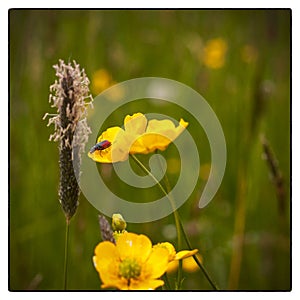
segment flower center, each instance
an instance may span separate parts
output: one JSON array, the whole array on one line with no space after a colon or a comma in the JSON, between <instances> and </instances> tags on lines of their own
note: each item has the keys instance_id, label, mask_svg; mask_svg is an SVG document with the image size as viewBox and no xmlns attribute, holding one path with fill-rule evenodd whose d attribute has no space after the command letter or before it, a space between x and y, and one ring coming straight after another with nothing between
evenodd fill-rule
<instances>
[{"instance_id":1,"label":"flower center","mask_svg":"<svg viewBox=\"0 0 300 300\"><path fill-rule=\"evenodd\" d=\"M141 271L141 267L139 263L135 260L131 258L126 258L120 263L119 268L119 274L123 277L127 279L136 278L140 275Z\"/></svg>"}]
</instances>

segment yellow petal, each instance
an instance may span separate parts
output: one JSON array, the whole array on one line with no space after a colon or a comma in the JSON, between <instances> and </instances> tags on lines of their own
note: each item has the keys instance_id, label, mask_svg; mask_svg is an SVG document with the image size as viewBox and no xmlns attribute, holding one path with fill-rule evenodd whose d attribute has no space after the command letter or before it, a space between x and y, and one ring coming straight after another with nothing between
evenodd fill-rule
<instances>
[{"instance_id":1,"label":"yellow petal","mask_svg":"<svg viewBox=\"0 0 300 300\"><path fill-rule=\"evenodd\" d=\"M188 123L181 119L179 124L176 128L174 124L171 120L158 120L154 119L149 121L147 127L146 132L138 137L133 144L130 149L130 153L134 154L139 153L145 154L150 153L156 150L164 151L172 141L174 141L183 131L188 125Z\"/></svg>"},{"instance_id":2,"label":"yellow petal","mask_svg":"<svg viewBox=\"0 0 300 300\"><path fill-rule=\"evenodd\" d=\"M175 127L174 123L170 120L169 119L161 120L153 119L149 121L148 124L146 132L152 132L157 133L162 132L168 130L173 130Z\"/></svg>"},{"instance_id":3,"label":"yellow petal","mask_svg":"<svg viewBox=\"0 0 300 300\"><path fill-rule=\"evenodd\" d=\"M118 260L119 260L119 255L116 246L112 243L108 241L105 241L98 244L95 249L95 255L93 259L96 268L99 272L99 267L104 266L108 264L113 263Z\"/></svg>"},{"instance_id":4,"label":"yellow petal","mask_svg":"<svg viewBox=\"0 0 300 300\"><path fill-rule=\"evenodd\" d=\"M147 236L143 235L139 235L132 233L126 232L120 236L117 241L117 248L122 261L126 258L133 258L142 263L147 260L152 250L152 244L150 240Z\"/></svg>"},{"instance_id":5,"label":"yellow petal","mask_svg":"<svg viewBox=\"0 0 300 300\"><path fill-rule=\"evenodd\" d=\"M104 150L97 150L92 153L88 152L88 156L97 162L104 163L111 163L125 160L128 158L129 146L129 142L126 138L124 130L122 128L115 126L117 127L110 127L99 136L97 142L100 142L104 140L108 140L113 145Z\"/></svg>"},{"instance_id":6,"label":"yellow petal","mask_svg":"<svg viewBox=\"0 0 300 300\"><path fill-rule=\"evenodd\" d=\"M178 260L182 259L195 255L198 251L198 249L196 249L189 251L190 250L185 250L179 251L177 254L176 252L175 260Z\"/></svg>"},{"instance_id":7,"label":"yellow petal","mask_svg":"<svg viewBox=\"0 0 300 300\"><path fill-rule=\"evenodd\" d=\"M167 249L160 247L154 247L152 251L149 258L143 266L141 277L142 276L145 278L151 278L155 279L158 278L163 275L166 271L168 266L169 259L169 253Z\"/></svg>"},{"instance_id":8,"label":"yellow petal","mask_svg":"<svg viewBox=\"0 0 300 300\"><path fill-rule=\"evenodd\" d=\"M130 288L128 289L133 290L153 290L160 286L162 286L164 283L164 281L155 279L150 279L148 280L141 281L139 280L131 280Z\"/></svg>"},{"instance_id":9,"label":"yellow petal","mask_svg":"<svg viewBox=\"0 0 300 300\"><path fill-rule=\"evenodd\" d=\"M144 141L142 137L143 136L140 136L135 139L130 148L130 154L135 154L137 153L144 154L148 153L148 151L145 145L144 146Z\"/></svg>"},{"instance_id":10,"label":"yellow petal","mask_svg":"<svg viewBox=\"0 0 300 300\"><path fill-rule=\"evenodd\" d=\"M109 288L114 287L120 290L128 290L128 283L126 279L122 277L116 276L112 276L108 273L106 274L105 275L105 283L104 283L100 286L103 288ZM102 278L101 279L103 282Z\"/></svg>"},{"instance_id":11,"label":"yellow petal","mask_svg":"<svg viewBox=\"0 0 300 300\"><path fill-rule=\"evenodd\" d=\"M182 127L186 128L189 124L189 123L185 121L181 118L179 123Z\"/></svg>"},{"instance_id":12,"label":"yellow petal","mask_svg":"<svg viewBox=\"0 0 300 300\"><path fill-rule=\"evenodd\" d=\"M171 243L167 242L162 242L164 243L159 243L153 246L153 248L160 247L168 250L169 254L168 259L170 261L174 260L176 253L174 246Z\"/></svg>"},{"instance_id":13,"label":"yellow petal","mask_svg":"<svg viewBox=\"0 0 300 300\"><path fill-rule=\"evenodd\" d=\"M187 272L195 272L200 269L199 268L199 267L192 256L190 256L186 258L183 258L182 263L183 270ZM171 273L176 271L178 269L179 261L180 260L174 260L168 263L167 273ZM202 262L202 257L198 252L196 255L198 259Z\"/></svg>"},{"instance_id":14,"label":"yellow petal","mask_svg":"<svg viewBox=\"0 0 300 300\"><path fill-rule=\"evenodd\" d=\"M195 272L199 270L199 267L193 258L194 257L189 257L183 260L183 270L187 272ZM197 254L197 258L202 262L202 256L199 254Z\"/></svg>"},{"instance_id":15,"label":"yellow petal","mask_svg":"<svg viewBox=\"0 0 300 300\"><path fill-rule=\"evenodd\" d=\"M119 288L123 283L124 280L121 280L118 275L119 275L119 264L120 260L118 252L116 246L110 242L106 241L98 244L95 250L95 255L93 258L94 265L99 274L104 287L115 287Z\"/></svg>"},{"instance_id":16,"label":"yellow petal","mask_svg":"<svg viewBox=\"0 0 300 300\"><path fill-rule=\"evenodd\" d=\"M164 151L172 141L173 140L169 138L164 135L153 133L147 133L142 136L140 142L144 144L144 148L147 149L142 152L145 153L150 153L158 149L159 150Z\"/></svg>"},{"instance_id":17,"label":"yellow petal","mask_svg":"<svg viewBox=\"0 0 300 300\"><path fill-rule=\"evenodd\" d=\"M145 116L141 113L136 113L132 115L133 116L128 115L125 117L124 122L125 131L128 132L133 135L140 135L144 133L146 129L147 124L147 120Z\"/></svg>"},{"instance_id":18,"label":"yellow petal","mask_svg":"<svg viewBox=\"0 0 300 300\"><path fill-rule=\"evenodd\" d=\"M98 137L97 142L100 142L104 140L108 140L112 143L115 142L116 137L120 132L124 131L123 129L117 126L116 126L108 128L106 131L105 131Z\"/></svg>"},{"instance_id":19,"label":"yellow petal","mask_svg":"<svg viewBox=\"0 0 300 300\"><path fill-rule=\"evenodd\" d=\"M89 151L88 156L89 157L93 160L100 163L112 163L112 161L110 153L108 151L102 152L101 151L101 155L96 151L97 152L90 153Z\"/></svg>"},{"instance_id":20,"label":"yellow petal","mask_svg":"<svg viewBox=\"0 0 300 300\"><path fill-rule=\"evenodd\" d=\"M149 121L148 124L147 128L146 133L154 133L159 134L165 136L173 141L188 125L188 122L186 122L181 118L178 126L176 128L174 123L170 120L158 120L154 119Z\"/></svg>"},{"instance_id":21,"label":"yellow petal","mask_svg":"<svg viewBox=\"0 0 300 300\"><path fill-rule=\"evenodd\" d=\"M167 273L172 273L176 271L178 267L179 262L177 261L179 260L174 260L170 262L169 263L167 269Z\"/></svg>"}]
</instances>

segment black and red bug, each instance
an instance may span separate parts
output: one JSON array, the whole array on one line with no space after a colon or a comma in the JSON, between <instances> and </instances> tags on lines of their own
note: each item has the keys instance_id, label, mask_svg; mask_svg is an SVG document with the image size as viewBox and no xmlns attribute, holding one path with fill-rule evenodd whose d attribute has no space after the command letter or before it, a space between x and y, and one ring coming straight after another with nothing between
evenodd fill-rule
<instances>
[{"instance_id":1,"label":"black and red bug","mask_svg":"<svg viewBox=\"0 0 300 300\"><path fill-rule=\"evenodd\" d=\"M102 140L104 141L99 142L93 146L90 150L90 152L91 154L95 152L96 151L100 151L100 155L101 153L101 151L106 149L110 147L111 146L111 142L107 140Z\"/></svg>"}]
</instances>

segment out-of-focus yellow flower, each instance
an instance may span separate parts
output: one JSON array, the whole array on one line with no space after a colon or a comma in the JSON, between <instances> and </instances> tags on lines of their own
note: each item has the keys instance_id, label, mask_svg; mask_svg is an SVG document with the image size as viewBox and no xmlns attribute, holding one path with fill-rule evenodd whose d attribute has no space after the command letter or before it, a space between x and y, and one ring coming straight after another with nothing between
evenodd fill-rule
<instances>
[{"instance_id":1,"label":"out-of-focus yellow flower","mask_svg":"<svg viewBox=\"0 0 300 300\"><path fill-rule=\"evenodd\" d=\"M178 260L174 260L174 261L169 262L167 270L168 275L170 273L174 273L178 268L179 264L179 261Z\"/></svg>"},{"instance_id":2,"label":"out-of-focus yellow flower","mask_svg":"<svg viewBox=\"0 0 300 300\"><path fill-rule=\"evenodd\" d=\"M95 249L95 255L93 258L94 265L100 276L102 283L101 287L103 288L114 287L121 290L142 290L155 289L164 284L164 281L157 279L160 277L166 272L168 264L169 253L166 249L161 247L153 248L150 239L144 235L139 235L126 232L119 236L119 237L115 244L105 241L98 244Z\"/></svg>"},{"instance_id":3,"label":"out-of-focus yellow flower","mask_svg":"<svg viewBox=\"0 0 300 300\"><path fill-rule=\"evenodd\" d=\"M184 259L182 265L184 271L187 272L191 273L195 272L199 270L199 267L195 261L193 257L189 257L185 259ZM199 254L196 255L199 261L202 262L202 256Z\"/></svg>"},{"instance_id":4,"label":"out-of-focus yellow flower","mask_svg":"<svg viewBox=\"0 0 300 300\"><path fill-rule=\"evenodd\" d=\"M182 267L185 272L191 273L195 272L199 270L199 267L192 256L191 256L183 259L182 263ZM167 273L171 273L175 272L178 268L179 262L178 260L174 260L174 261L169 262ZM198 259L202 262L202 257L200 254L196 254Z\"/></svg>"},{"instance_id":5,"label":"out-of-focus yellow flower","mask_svg":"<svg viewBox=\"0 0 300 300\"><path fill-rule=\"evenodd\" d=\"M224 39L220 38L216 38L208 41L205 45L203 55L203 62L206 67L214 69L222 68L224 66L225 62L225 58L228 46L227 47L227 43Z\"/></svg>"},{"instance_id":6,"label":"out-of-focus yellow flower","mask_svg":"<svg viewBox=\"0 0 300 300\"><path fill-rule=\"evenodd\" d=\"M113 145L105 150L97 150L93 152L89 152L87 155L95 161L103 163L110 163L127 160L129 154L134 154L138 153L147 154L152 152L158 149L162 151L166 149L170 143L178 137L189 124L182 119L180 119L179 124L176 128L175 124L169 120L158 120L154 119L148 121L146 117L141 113L137 113L125 116L124 123L125 130L119 127L111 127L101 134L97 142L107 140Z\"/></svg>"},{"instance_id":7,"label":"out-of-focus yellow flower","mask_svg":"<svg viewBox=\"0 0 300 300\"><path fill-rule=\"evenodd\" d=\"M188 250L182 250L176 253L175 247L170 243L168 242L162 242L164 243L159 243L153 246L153 248L164 248L168 250L169 256L169 262L170 262L174 260L178 260L186 258L192 256L198 252L198 249Z\"/></svg>"},{"instance_id":8,"label":"out-of-focus yellow flower","mask_svg":"<svg viewBox=\"0 0 300 300\"><path fill-rule=\"evenodd\" d=\"M99 94L106 89L113 85L114 83L111 76L107 70L105 69L100 69L96 71L95 71L92 76L91 89L93 93L94 94L98 95Z\"/></svg>"},{"instance_id":9,"label":"out-of-focus yellow flower","mask_svg":"<svg viewBox=\"0 0 300 300\"><path fill-rule=\"evenodd\" d=\"M183 250L176 253L176 251L174 247L171 243L167 242L162 242L164 243L159 243L153 246L154 250L156 248L164 248L168 250L169 255L168 260L169 262L167 271L168 273L171 272L175 271L178 267L178 261L182 259L183 259L183 264L186 258L190 258L198 252L198 249L190 250Z\"/></svg>"}]
</instances>

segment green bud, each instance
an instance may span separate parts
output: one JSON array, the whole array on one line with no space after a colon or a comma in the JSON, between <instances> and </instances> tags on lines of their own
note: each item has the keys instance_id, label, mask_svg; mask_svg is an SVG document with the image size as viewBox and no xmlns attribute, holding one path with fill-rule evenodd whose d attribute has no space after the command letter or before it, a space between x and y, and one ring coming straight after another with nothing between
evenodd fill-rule
<instances>
[{"instance_id":1,"label":"green bud","mask_svg":"<svg viewBox=\"0 0 300 300\"><path fill-rule=\"evenodd\" d=\"M125 220L123 218L121 214L113 214L112 219L112 229L115 231L121 231L125 230L127 225Z\"/></svg>"}]
</instances>

